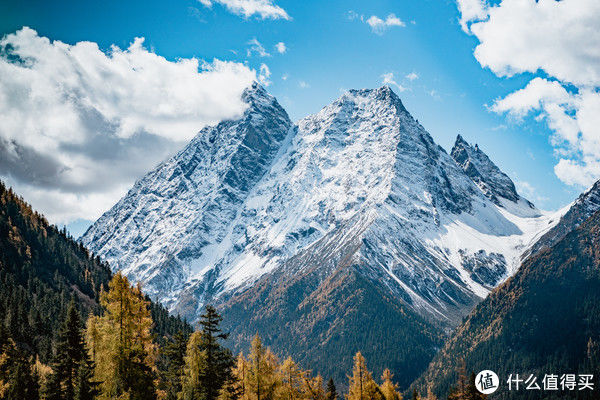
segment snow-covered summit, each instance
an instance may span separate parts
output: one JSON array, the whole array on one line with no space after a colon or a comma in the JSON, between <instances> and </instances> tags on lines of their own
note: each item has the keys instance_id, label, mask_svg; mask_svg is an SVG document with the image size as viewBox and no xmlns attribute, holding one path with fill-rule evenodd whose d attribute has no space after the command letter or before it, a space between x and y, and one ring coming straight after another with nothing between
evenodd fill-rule
<instances>
[{"instance_id":1,"label":"snow-covered summit","mask_svg":"<svg viewBox=\"0 0 600 400\"><path fill-rule=\"evenodd\" d=\"M482 151L462 141L455 146L457 157L450 156L407 111L398 97L389 87L349 91L317 113L292 124L282 107L257 83L243 94L248 108L240 119L205 128L179 153L137 182L130 192L96 222L82 238L84 244L135 280L143 282L147 291L172 309L194 319L204 302L230 296L254 284L261 276L282 268L294 274L309 268L323 279L334 270L351 266L422 314L452 324L479 299L516 269L520 256L534 238L551 227L545 214L522 212L532 205L522 202L509 178L500 171Z\"/></svg>"}]
</instances>

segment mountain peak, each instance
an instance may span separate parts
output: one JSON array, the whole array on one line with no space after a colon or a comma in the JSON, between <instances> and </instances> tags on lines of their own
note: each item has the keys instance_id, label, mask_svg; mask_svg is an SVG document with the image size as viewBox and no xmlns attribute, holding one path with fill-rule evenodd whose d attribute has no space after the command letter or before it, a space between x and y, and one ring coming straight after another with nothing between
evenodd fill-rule
<instances>
[{"instance_id":1,"label":"mountain peak","mask_svg":"<svg viewBox=\"0 0 600 400\"><path fill-rule=\"evenodd\" d=\"M500 198L506 199L516 204L521 198L517 192L514 184L510 178L498 168L480 148L476 144L472 147L459 133L451 152L451 156L465 172L477 185L490 200L501 206ZM528 202L528 204L532 209L534 205Z\"/></svg>"},{"instance_id":2,"label":"mountain peak","mask_svg":"<svg viewBox=\"0 0 600 400\"><path fill-rule=\"evenodd\" d=\"M274 97L258 82L254 81L250 86L246 88L242 94L242 100L248 105L250 110L257 110L264 109L268 107L275 107L285 112Z\"/></svg>"},{"instance_id":3,"label":"mountain peak","mask_svg":"<svg viewBox=\"0 0 600 400\"><path fill-rule=\"evenodd\" d=\"M380 103L393 108L398 112L403 113L408 113L399 96L395 93L391 87L387 85L386 85L373 89L350 89L341 96L336 103L344 103L348 102L355 103L361 103L365 102Z\"/></svg>"}]
</instances>

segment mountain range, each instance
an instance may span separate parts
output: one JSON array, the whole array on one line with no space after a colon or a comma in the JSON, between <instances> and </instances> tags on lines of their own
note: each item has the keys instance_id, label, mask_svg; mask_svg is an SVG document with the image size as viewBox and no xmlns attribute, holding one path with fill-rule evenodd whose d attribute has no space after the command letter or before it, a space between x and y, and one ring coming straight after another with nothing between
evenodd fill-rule
<instances>
[{"instance_id":1,"label":"mountain range","mask_svg":"<svg viewBox=\"0 0 600 400\"><path fill-rule=\"evenodd\" d=\"M369 90L350 90L315 114L293 123L278 102L257 83L242 94L247 107L242 117L202 129L186 147L139 180L121 200L89 228L80 241L134 281L142 283L146 292L174 312L194 321L208 302L221 307L234 349L244 348L257 331L278 352L289 354L307 366L330 376L350 366L350 354L361 349L373 360L376 374L390 366L402 386L408 385L423 370L442 345L444 337L494 289L515 274L524 258L553 246L600 207L600 188L594 187L568 207L553 213L543 212L518 193L514 184L477 145L472 146L459 135L450 153L446 152L405 108L398 96L387 86Z\"/></svg>"}]
</instances>

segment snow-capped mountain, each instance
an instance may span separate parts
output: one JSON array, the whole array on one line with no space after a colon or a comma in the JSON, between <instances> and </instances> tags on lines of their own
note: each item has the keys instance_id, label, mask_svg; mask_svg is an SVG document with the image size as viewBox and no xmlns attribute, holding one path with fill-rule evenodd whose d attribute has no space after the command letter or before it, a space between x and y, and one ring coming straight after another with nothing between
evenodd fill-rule
<instances>
[{"instance_id":1,"label":"snow-capped mountain","mask_svg":"<svg viewBox=\"0 0 600 400\"><path fill-rule=\"evenodd\" d=\"M360 274L385 289L417 313L451 327L494 287L516 271L522 254L560 218L543 213L517 194L513 182L480 150L459 137L450 156L408 112L394 92L386 86L373 90L351 90L317 113L293 124L277 101L256 83L243 94L248 107L242 118L203 129L183 150L136 183L126 196L96 222L81 239L84 244L135 281L142 281L147 292L176 312L194 318L205 302L231 298L272 273L284 270L283 277L310 269L323 280L342 267L352 265Z\"/></svg>"}]
</instances>

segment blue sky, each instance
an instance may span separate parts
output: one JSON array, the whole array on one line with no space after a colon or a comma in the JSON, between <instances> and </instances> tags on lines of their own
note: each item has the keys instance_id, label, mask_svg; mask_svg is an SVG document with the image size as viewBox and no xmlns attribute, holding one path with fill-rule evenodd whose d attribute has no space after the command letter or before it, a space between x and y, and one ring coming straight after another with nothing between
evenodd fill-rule
<instances>
[{"instance_id":1,"label":"blue sky","mask_svg":"<svg viewBox=\"0 0 600 400\"><path fill-rule=\"evenodd\" d=\"M270 69L268 90L279 99L294 120L316 111L339 96L343 90L351 88L377 87L383 84L385 74L393 74L394 81L405 89L392 85L410 111L448 152L458 132L470 142L477 143L517 184L534 203L544 209L556 209L573 200L585 186L567 185L553 172L557 161L556 146L550 143L550 129L544 120L528 114L520 121L506 114L499 114L488 110L494 101L522 88L535 76L548 77L544 72L524 72L511 77L499 77L488 68L484 68L472 54L480 39L460 28L461 15L455 1L446 0L346 1L275 1L292 19L263 19L256 15L246 17L235 14L219 3L207 7L197 0L92 1L32 1L4 0L0 6L0 31L2 35L13 33L24 26L32 28L41 36L71 44L82 41L96 42L102 50L109 51L112 44L125 49L138 37L144 37L147 49L172 61L182 58L217 59L244 63L257 71L263 63ZM392 13L406 26L391 26L377 33L365 22L371 15L384 19ZM262 57L257 52L247 53L255 38L269 55ZM87 224L80 219L67 222L76 234ZM278 42L284 42L286 51L281 55L275 47ZM406 77L412 73L419 77L411 80Z\"/></svg>"}]
</instances>

